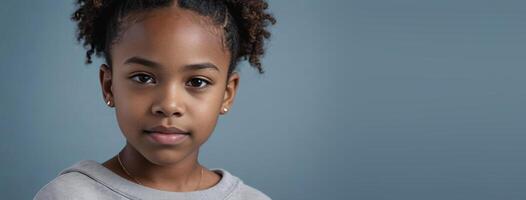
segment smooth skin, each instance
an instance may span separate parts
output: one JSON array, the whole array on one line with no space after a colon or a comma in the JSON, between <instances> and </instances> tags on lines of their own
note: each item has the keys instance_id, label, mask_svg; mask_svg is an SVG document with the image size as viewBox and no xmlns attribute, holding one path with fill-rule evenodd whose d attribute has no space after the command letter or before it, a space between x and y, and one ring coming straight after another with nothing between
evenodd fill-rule
<instances>
[{"instance_id":1,"label":"smooth skin","mask_svg":"<svg viewBox=\"0 0 526 200\"><path fill-rule=\"evenodd\" d=\"M111 49L112 70L106 64L101 65L99 75L104 101L110 101L115 110L119 127L127 141L125 146L121 151L121 160L128 172L145 186L160 190L178 192L196 191L203 167L204 173L198 190L209 188L217 184L222 179L220 175L207 169L198 162L199 147L211 136L220 114L225 114L224 108L231 109L239 82L239 76L236 71L228 75L228 69L230 61L230 52L224 44L222 27L213 24L210 19L189 10L185 10L175 6L157 9L143 13L132 14L139 19L125 25L122 33ZM190 136L182 143L175 145L160 145L149 140L145 130L160 125L169 127L174 126L182 130L190 132ZM105 167L124 178L134 182L121 168L116 156L103 163Z\"/></svg>"}]
</instances>

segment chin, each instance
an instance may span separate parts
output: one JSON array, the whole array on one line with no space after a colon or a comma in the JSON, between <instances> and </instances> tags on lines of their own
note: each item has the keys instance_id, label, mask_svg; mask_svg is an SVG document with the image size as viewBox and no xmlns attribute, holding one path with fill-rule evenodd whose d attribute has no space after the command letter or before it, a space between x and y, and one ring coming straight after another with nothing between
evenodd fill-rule
<instances>
[{"instance_id":1,"label":"chin","mask_svg":"<svg viewBox=\"0 0 526 200\"><path fill-rule=\"evenodd\" d=\"M187 158L192 155L192 152L185 149L179 148L149 148L141 153L145 159L154 164L163 166L170 165L177 163Z\"/></svg>"}]
</instances>

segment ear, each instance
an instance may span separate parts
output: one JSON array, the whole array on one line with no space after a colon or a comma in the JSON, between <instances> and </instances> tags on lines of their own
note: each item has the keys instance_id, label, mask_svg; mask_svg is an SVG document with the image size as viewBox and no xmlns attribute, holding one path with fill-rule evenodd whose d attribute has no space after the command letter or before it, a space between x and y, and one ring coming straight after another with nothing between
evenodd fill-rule
<instances>
[{"instance_id":1,"label":"ear","mask_svg":"<svg viewBox=\"0 0 526 200\"><path fill-rule=\"evenodd\" d=\"M231 107L232 107L239 83L240 77L238 73L236 72L232 72L227 82L222 105L221 110L221 114L225 114L226 112L222 109L227 108L229 111Z\"/></svg>"},{"instance_id":2,"label":"ear","mask_svg":"<svg viewBox=\"0 0 526 200\"><path fill-rule=\"evenodd\" d=\"M112 71L108 65L104 64L103 63L100 67L99 76L102 92L102 96L105 104L109 99L111 103L110 106L114 104L112 88Z\"/></svg>"}]
</instances>

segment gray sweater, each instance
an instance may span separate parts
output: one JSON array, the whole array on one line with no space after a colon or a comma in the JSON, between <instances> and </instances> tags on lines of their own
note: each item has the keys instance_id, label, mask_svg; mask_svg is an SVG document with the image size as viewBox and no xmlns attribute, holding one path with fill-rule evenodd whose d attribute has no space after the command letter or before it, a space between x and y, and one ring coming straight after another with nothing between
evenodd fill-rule
<instances>
[{"instance_id":1,"label":"gray sweater","mask_svg":"<svg viewBox=\"0 0 526 200\"><path fill-rule=\"evenodd\" d=\"M270 198L261 192L249 186L244 184L242 180L223 169L210 169L222 175L221 180L214 186L210 188L202 190L189 192L172 192L159 190L143 186L127 180L121 177L95 161L91 160L82 160L67 168L60 172L57 177L40 189L33 200L43 200L54 199L59 200L68 199L73 199L77 200L82 199L119 200L131 199L135 200L140 199L165 200L170 199L184 199L191 200L204 199L239 200L243 199L258 200L268 200Z\"/></svg>"}]
</instances>

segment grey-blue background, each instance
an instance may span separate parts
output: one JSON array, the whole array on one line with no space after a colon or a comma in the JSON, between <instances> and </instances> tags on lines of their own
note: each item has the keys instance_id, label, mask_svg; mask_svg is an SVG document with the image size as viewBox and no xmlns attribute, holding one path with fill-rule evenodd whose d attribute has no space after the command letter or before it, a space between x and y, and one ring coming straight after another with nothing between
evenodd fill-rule
<instances>
[{"instance_id":1,"label":"grey-blue background","mask_svg":"<svg viewBox=\"0 0 526 200\"><path fill-rule=\"evenodd\" d=\"M479 199L526 199L526 116L526 68L526 2L517 0L419 0L283 1L271 0L270 6L278 21L264 61L268 73L260 76L243 64L240 92L232 111L221 119L213 136L203 147L201 161L207 166L225 168L275 199ZM0 3L1 108L0 112L1 140L0 191L3 199L29 199L61 170L82 159L90 159L102 162L114 155L125 143L117 125L113 111L104 105L98 83L98 64L84 67L84 51L73 39L74 24L68 18L73 9L72 0L51 1L5 0Z\"/></svg>"}]
</instances>

